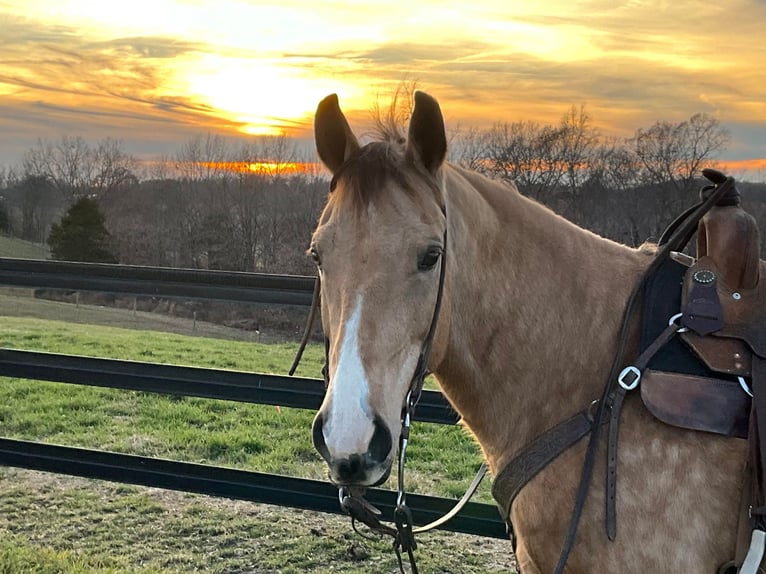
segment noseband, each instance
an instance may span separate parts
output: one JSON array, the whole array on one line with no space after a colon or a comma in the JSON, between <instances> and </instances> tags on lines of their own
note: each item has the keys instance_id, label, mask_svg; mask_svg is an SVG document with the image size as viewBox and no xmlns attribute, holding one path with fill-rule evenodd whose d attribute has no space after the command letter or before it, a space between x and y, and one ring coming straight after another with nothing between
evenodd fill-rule
<instances>
[{"instance_id":1,"label":"noseband","mask_svg":"<svg viewBox=\"0 0 766 574\"><path fill-rule=\"evenodd\" d=\"M422 527L414 528L411 510L407 507L404 474L406 454L414 411L422 392L425 378L429 375L428 364L442 305L446 271L447 230L446 219L446 209L443 205L441 209L445 220L437 294L429 329L422 344L417 363L402 406L400 435L399 442L397 499L394 514L395 528L382 523L380 519L382 512L364 499L365 487L339 486L339 499L342 510L351 517L353 530L365 537L356 527L356 521L362 522L375 533L392 537L400 571L404 572L402 557L402 551L407 553L412 573L418 573L413 552L416 548L415 534L429 531L442 525L455 516L470 499L480 484L486 472L486 464L483 464L463 497L449 512L440 518ZM312 303L312 308L302 342L289 373L291 375L295 372L310 334L316 311L320 303L320 279L317 275ZM325 361L322 371L326 388L329 384L329 339L325 334Z\"/></svg>"}]
</instances>

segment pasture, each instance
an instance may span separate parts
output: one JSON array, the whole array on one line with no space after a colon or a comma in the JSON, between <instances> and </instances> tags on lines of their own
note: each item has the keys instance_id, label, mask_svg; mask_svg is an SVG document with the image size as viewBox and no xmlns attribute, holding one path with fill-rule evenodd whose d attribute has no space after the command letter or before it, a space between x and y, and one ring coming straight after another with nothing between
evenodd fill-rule
<instances>
[{"instance_id":1,"label":"pasture","mask_svg":"<svg viewBox=\"0 0 766 574\"><path fill-rule=\"evenodd\" d=\"M50 251L46 245L32 242L12 237L8 237L0 235L0 257L26 258L31 259L46 259L50 256Z\"/></svg>"},{"instance_id":2,"label":"pasture","mask_svg":"<svg viewBox=\"0 0 766 574\"><path fill-rule=\"evenodd\" d=\"M394 572L396 562L387 542L368 542L355 535L344 517L0 467L0 572L126 573L165 572ZM313 413L302 410L5 378L0 380L0 433L4 436L318 479L324 478L324 465L310 443L309 430ZM125 310L90 308L8 294L0 296L0 340L4 347L238 370L286 373L296 344L262 344L246 340L230 340L222 328L202 324L193 333L189 324L176 319L170 334L167 318L137 315ZM408 487L414 492L456 497L461 494L481 459L477 448L461 428L417 423L408 455ZM424 572L473 572L514 571L509 542L440 532L423 537L417 554ZM297 375L318 377L322 359L321 346L310 346ZM479 492L479 500L491 502L488 484Z\"/></svg>"}]
</instances>

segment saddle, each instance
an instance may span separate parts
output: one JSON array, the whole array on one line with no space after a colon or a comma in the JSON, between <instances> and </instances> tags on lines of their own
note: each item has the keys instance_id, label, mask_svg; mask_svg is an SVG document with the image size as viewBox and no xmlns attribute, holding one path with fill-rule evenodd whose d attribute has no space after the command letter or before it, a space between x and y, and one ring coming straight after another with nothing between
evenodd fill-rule
<instances>
[{"instance_id":1,"label":"saddle","mask_svg":"<svg viewBox=\"0 0 766 574\"><path fill-rule=\"evenodd\" d=\"M702 173L713 184L702 188L702 200L677 217L660 239L658 253L627 302L619 349L602 396L587 408L559 423L529 442L496 475L491 491L514 539L509 516L513 502L525 485L552 461L584 437L590 436L570 522L555 573L563 572L576 535L598 451L599 428L607 425L606 534L611 541L616 538L616 514L617 448L621 410L627 393L640 386L643 403L657 419L678 427L749 440L751 455L743 491L736 559L720 567L719 574L757 574L766 546L766 337L766 279L766 262L760 260L758 228L754 219L742 209L734 179L709 168ZM625 364L623 350L638 293L643 293L640 352L632 364L618 370ZM697 231L697 259L679 253Z\"/></svg>"},{"instance_id":2,"label":"saddle","mask_svg":"<svg viewBox=\"0 0 766 574\"><path fill-rule=\"evenodd\" d=\"M758 228L754 218L742 209L738 193L734 187L699 223L697 234L697 260L680 255L668 260L647 287L641 341L642 350L667 326L668 318L681 309L680 321L685 330L650 361L641 380L641 397L648 410L661 421L678 427L748 439L751 449L748 478L743 494L743 508L736 561L722 566L721 573L754 573L758 571L766 541L766 484L763 464L766 460L766 291L766 263L761 260Z\"/></svg>"},{"instance_id":3,"label":"saddle","mask_svg":"<svg viewBox=\"0 0 766 574\"><path fill-rule=\"evenodd\" d=\"M642 336L642 349L653 340L679 308L683 311L682 322L687 329L680 337L683 343L670 344L650 362L641 382L641 394L645 405L659 420L676 426L743 438L747 437L751 403L750 397L741 383L751 378L761 359L766 359L766 285L758 280L766 263L760 260L758 228L754 218L741 208L738 197L723 196L722 203L712 208L699 224L697 243L698 259L676 257L668 261L647 288Z\"/></svg>"}]
</instances>

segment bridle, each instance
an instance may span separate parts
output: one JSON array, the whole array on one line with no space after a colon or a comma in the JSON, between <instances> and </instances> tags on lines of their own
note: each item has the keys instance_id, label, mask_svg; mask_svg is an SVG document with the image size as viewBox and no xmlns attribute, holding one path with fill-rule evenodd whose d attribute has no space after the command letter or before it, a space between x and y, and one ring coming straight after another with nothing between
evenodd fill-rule
<instances>
[{"instance_id":1,"label":"bridle","mask_svg":"<svg viewBox=\"0 0 766 574\"><path fill-rule=\"evenodd\" d=\"M442 306L446 272L447 231L446 218L446 207L442 206L441 210L445 220L437 293L429 329L422 343L417 362L402 406L398 456L397 493L394 515L395 528L381 522L382 512L364 499L365 487L339 486L339 500L342 510L351 517L354 530L362 536L368 537L357 529L356 523L361 522L375 533L391 537L401 573L405 572L401 554L406 551L412 573L419 574L413 553L417 546L414 534L424 533L442 525L455 516L470 499L477 489L486 473L486 462L482 465L465 494L447 514L429 524L419 527L414 526L411 511L407 505L404 473L407 447L409 443L411 425L416 407L422 393L425 379L429 374L428 363ZM310 335L314 319L321 300L321 283L317 275L312 302L312 307L302 341L289 374L294 374ZM329 339L325 334L325 361L322 370L326 389L329 384Z\"/></svg>"}]
</instances>

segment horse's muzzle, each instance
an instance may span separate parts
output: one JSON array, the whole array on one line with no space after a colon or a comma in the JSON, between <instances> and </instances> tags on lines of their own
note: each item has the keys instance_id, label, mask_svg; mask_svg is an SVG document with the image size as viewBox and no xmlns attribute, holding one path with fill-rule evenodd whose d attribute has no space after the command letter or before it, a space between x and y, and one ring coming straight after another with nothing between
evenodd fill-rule
<instances>
[{"instance_id":1,"label":"horse's muzzle","mask_svg":"<svg viewBox=\"0 0 766 574\"><path fill-rule=\"evenodd\" d=\"M331 480L338 485L373 486L380 484L387 479L391 471L392 449L392 436L386 425L380 417L375 418L373 435L365 452L352 454L346 457L333 457L328 448L324 438L323 429L324 419L321 412L315 418L312 428L313 443L316 449L328 464Z\"/></svg>"}]
</instances>

